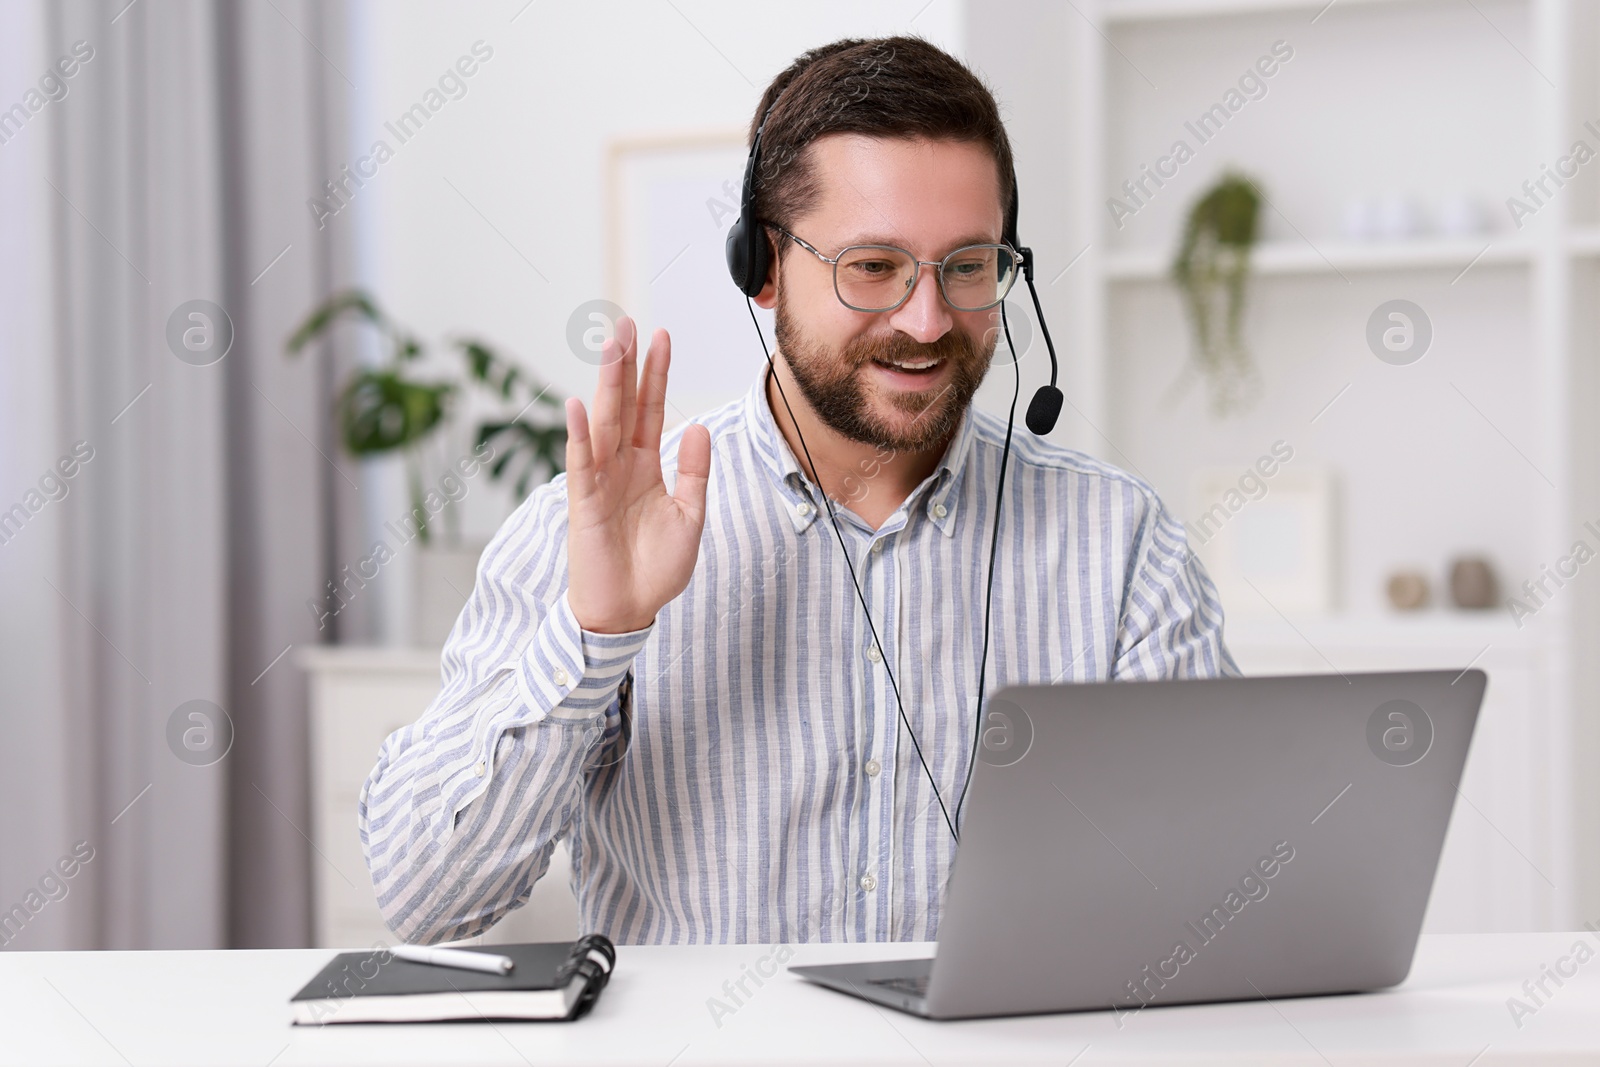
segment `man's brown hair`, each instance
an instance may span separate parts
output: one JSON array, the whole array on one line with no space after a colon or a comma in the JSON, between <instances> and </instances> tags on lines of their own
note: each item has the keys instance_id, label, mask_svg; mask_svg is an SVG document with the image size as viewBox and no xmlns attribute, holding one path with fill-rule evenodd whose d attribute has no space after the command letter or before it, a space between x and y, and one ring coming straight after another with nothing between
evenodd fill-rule
<instances>
[{"instance_id":1,"label":"man's brown hair","mask_svg":"<svg viewBox=\"0 0 1600 1067\"><path fill-rule=\"evenodd\" d=\"M1011 209L1013 160L1010 144L993 94L983 81L959 60L921 38L907 35L872 39L844 39L805 52L769 84L750 123L746 144L751 144L762 119L779 99L762 132L761 153L755 172L754 217L786 228L815 206L822 193L807 146L826 134L846 132L878 136L980 142L988 147L997 161L1003 220Z\"/></svg>"}]
</instances>

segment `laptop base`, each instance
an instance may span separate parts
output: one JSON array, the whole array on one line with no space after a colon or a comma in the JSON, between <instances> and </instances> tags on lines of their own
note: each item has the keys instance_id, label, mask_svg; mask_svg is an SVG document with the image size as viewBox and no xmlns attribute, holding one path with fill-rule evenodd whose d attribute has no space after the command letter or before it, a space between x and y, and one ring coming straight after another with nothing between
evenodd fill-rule
<instances>
[{"instance_id":1,"label":"laptop base","mask_svg":"<svg viewBox=\"0 0 1600 1067\"><path fill-rule=\"evenodd\" d=\"M825 987L926 1018L931 1018L927 1009L926 992L933 962L932 958L790 967L789 971Z\"/></svg>"}]
</instances>

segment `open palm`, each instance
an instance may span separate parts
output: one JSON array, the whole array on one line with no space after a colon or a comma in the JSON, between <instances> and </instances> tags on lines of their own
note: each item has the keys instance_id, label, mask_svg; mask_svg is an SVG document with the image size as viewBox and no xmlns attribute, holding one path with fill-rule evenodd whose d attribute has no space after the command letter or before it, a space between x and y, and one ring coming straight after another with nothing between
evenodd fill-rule
<instances>
[{"instance_id":1,"label":"open palm","mask_svg":"<svg viewBox=\"0 0 1600 1067\"><path fill-rule=\"evenodd\" d=\"M683 591L693 572L704 522L711 447L708 429L691 423L679 443L677 480L672 495L665 490L660 449L671 347L670 337L664 329L654 331L641 379L637 369L637 327L624 315L616 324L615 337L604 344L592 419L577 398L567 400L568 600L576 619L586 631L601 633L629 632L650 626L660 609Z\"/></svg>"}]
</instances>

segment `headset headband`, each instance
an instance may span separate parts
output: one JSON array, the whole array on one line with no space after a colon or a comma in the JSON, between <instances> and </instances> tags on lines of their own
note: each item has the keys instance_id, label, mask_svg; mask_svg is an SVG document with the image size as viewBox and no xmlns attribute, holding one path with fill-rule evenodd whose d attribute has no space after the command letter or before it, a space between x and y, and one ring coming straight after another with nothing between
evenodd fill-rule
<instances>
[{"instance_id":1,"label":"headset headband","mask_svg":"<svg viewBox=\"0 0 1600 1067\"><path fill-rule=\"evenodd\" d=\"M741 186L739 217L727 233L725 255L732 280L744 295L754 297L764 287L770 266L770 252L763 224L754 218L755 180L764 128L772 113L790 87L785 86L763 115L753 138ZM1030 282L1032 274L1031 252L1021 245L1018 234L1019 190L1013 161L1010 195L1002 239L1021 254L1022 266Z\"/></svg>"}]
</instances>

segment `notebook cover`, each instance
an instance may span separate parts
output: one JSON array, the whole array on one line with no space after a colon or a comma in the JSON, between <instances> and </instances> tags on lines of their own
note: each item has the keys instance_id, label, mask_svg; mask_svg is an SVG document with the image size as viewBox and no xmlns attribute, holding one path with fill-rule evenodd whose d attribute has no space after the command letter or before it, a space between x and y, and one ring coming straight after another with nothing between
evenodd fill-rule
<instances>
[{"instance_id":1,"label":"notebook cover","mask_svg":"<svg viewBox=\"0 0 1600 1067\"><path fill-rule=\"evenodd\" d=\"M566 967L574 952L574 942L554 942L465 947L461 950L511 957L516 965L508 976L426 964L400 959L382 951L340 953L294 996L291 1001L476 991L539 991L565 987L575 975Z\"/></svg>"}]
</instances>

